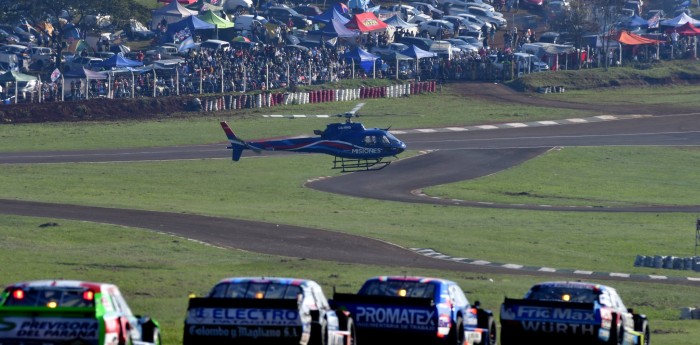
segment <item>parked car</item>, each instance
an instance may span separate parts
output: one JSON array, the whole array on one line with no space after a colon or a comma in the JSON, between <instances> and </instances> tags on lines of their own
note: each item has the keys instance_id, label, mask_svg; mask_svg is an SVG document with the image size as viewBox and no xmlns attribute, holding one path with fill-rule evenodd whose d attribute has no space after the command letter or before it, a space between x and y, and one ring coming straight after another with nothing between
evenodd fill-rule
<instances>
[{"instance_id":1,"label":"parked car","mask_svg":"<svg viewBox=\"0 0 700 345\"><path fill-rule=\"evenodd\" d=\"M451 15L445 15L447 16L443 16L442 20L444 20L448 21L453 24L453 26L457 27L458 26L460 31L461 30L470 30L468 31L476 30L480 30L481 27L471 23L465 18L461 16Z\"/></svg>"},{"instance_id":2,"label":"parked car","mask_svg":"<svg viewBox=\"0 0 700 345\"><path fill-rule=\"evenodd\" d=\"M130 39L139 40L147 40L151 39L155 36L155 32L148 29L145 25L138 21L134 19L130 19L129 25L127 28L127 34Z\"/></svg>"},{"instance_id":3,"label":"parked car","mask_svg":"<svg viewBox=\"0 0 700 345\"><path fill-rule=\"evenodd\" d=\"M0 46L0 52L8 53L17 55L19 58L28 59L29 57L29 49L27 46L18 44L10 44L8 45Z\"/></svg>"},{"instance_id":4,"label":"parked car","mask_svg":"<svg viewBox=\"0 0 700 345\"><path fill-rule=\"evenodd\" d=\"M400 52L408 48L408 46L402 43L395 42L389 44L385 46L375 46L370 49L370 52L374 54L386 54L394 52Z\"/></svg>"},{"instance_id":5,"label":"parked car","mask_svg":"<svg viewBox=\"0 0 700 345\"><path fill-rule=\"evenodd\" d=\"M93 69L96 64L100 63L105 60L100 58L87 56L89 57L76 56L69 61L67 60L64 64L64 72L73 71L79 71L83 68L89 69Z\"/></svg>"},{"instance_id":6,"label":"parked car","mask_svg":"<svg viewBox=\"0 0 700 345\"><path fill-rule=\"evenodd\" d=\"M527 73L540 72L549 70L549 66L547 63L540 61L538 57L532 54L519 52L514 54L514 59L515 61L521 69L517 72Z\"/></svg>"},{"instance_id":7,"label":"parked car","mask_svg":"<svg viewBox=\"0 0 700 345\"><path fill-rule=\"evenodd\" d=\"M13 44L18 44L20 41L19 37L15 35L12 31L9 32L4 29L0 29L0 43Z\"/></svg>"},{"instance_id":8,"label":"parked car","mask_svg":"<svg viewBox=\"0 0 700 345\"><path fill-rule=\"evenodd\" d=\"M449 42L455 47L459 48L462 52L473 53L478 52L478 50L482 47L472 44L468 43L465 41L461 39L457 38L446 39L446 41Z\"/></svg>"},{"instance_id":9,"label":"parked car","mask_svg":"<svg viewBox=\"0 0 700 345\"><path fill-rule=\"evenodd\" d=\"M244 14L236 17L234 21L234 30L239 31L245 31L250 32L256 27L262 28L268 21L265 17L260 16L256 16L248 14Z\"/></svg>"},{"instance_id":10,"label":"parked car","mask_svg":"<svg viewBox=\"0 0 700 345\"><path fill-rule=\"evenodd\" d=\"M422 2L411 2L410 5L414 7L423 13L427 15L428 15L434 19L440 19L445 15L444 11L439 9L428 3Z\"/></svg>"},{"instance_id":11,"label":"parked car","mask_svg":"<svg viewBox=\"0 0 700 345\"><path fill-rule=\"evenodd\" d=\"M450 37L454 32L454 28L453 24L446 20L430 20L419 24L419 32L424 36L426 32L429 36L434 37L441 36L443 32L447 33Z\"/></svg>"},{"instance_id":12,"label":"parked car","mask_svg":"<svg viewBox=\"0 0 700 345\"><path fill-rule=\"evenodd\" d=\"M229 42L220 40L213 39L209 39L201 43L200 48L205 49L210 49L214 51L214 52L218 52L220 51L225 52L227 51L231 48L231 44Z\"/></svg>"},{"instance_id":13,"label":"parked car","mask_svg":"<svg viewBox=\"0 0 700 345\"><path fill-rule=\"evenodd\" d=\"M55 55L53 49L48 47L44 47L34 46L29 49L30 62L30 66L38 70L42 70L46 68L53 67L55 62Z\"/></svg>"},{"instance_id":14,"label":"parked car","mask_svg":"<svg viewBox=\"0 0 700 345\"><path fill-rule=\"evenodd\" d=\"M478 18L488 23L492 24L496 30L502 29L507 27L507 21L500 12L487 11L481 8L471 6L467 8L465 13L473 15Z\"/></svg>"},{"instance_id":15,"label":"parked car","mask_svg":"<svg viewBox=\"0 0 700 345\"><path fill-rule=\"evenodd\" d=\"M433 41L430 39L421 37L403 36L398 39L398 43L402 43L410 47L410 46L415 45L416 47L426 51L428 51Z\"/></svg>"},{"instance_id":16,"label":"parked car","mask_svg":"<svg viewBox=\"0 0 700 345\"><path fill-rule=\"evenodd\" d=\"M478 49L482 47L483 45L483 38L480 34L480 31L474 31L480 35L476 36L470 36L464 35L456 36L455 38L459 39L469 44L474 46Z\"/></svg>"},{"instance_id":17,"label":"parked car","mask_svg":"<svg viewBox=\"0 0 700 345\"><path fill-rule=\"evenodd\" d=\"M476 40L477 41L479 46L482 46L485 38L483 35L482 31L478 30L479 31L464 31L460 33L462 34L456 37L462 39L466 37L470 37ZM465 39L465 41L472 43L471 41Z\"/></svg>"},{"instance_id":18,"label":"parked car","mask_svg":"<svg viewBox=\"0 0 700 345\"><path fill-rule=\"evenodd\" d=\"M545 0L519 0L520 2L520 7L524 8L528 8L534 10L540 10L544 9L545 4Z\"/></svg>"},{"instance_id":19,"label":"parked car","mask_svg":"<svg viewBox=\"0 0 700 345\"><path fill-rule=\"evenodd\" d=\"M487 26L492 27L490 23L488 23L481 19L473 15L466 13L458 14L458 16L465 18L472 26L479 28L475 30L481 30L481 28L485 25L489 25Z\"/></svg>"},{"instance_id":20,"label":"parked car","mask_svg":"<svg viewBox=\"0 0 700 345\"><path fill-rule=\"evenodd\" d=\"M287 24L291 20L294 27L301 28L306 28L312 24L310 20L304 15L297 13L294 9L284 6L271 6L262 14L269 19L275 19L283 23Z\"/></svg>"},{"instance_id":21,"label":"parked car","mask_svg":"<svg viewBox=\"0 0 700 345\"><path fill-rule=\"evenodd\" d=\"M417 16L424 16L424 18L431 19L425 14L420 10L412 6L404 4L396 4L388 7L379 9L379 11L375 13L378 17L386 16L390 16L393 14L397 14L399 17L408 22L414 23L413 18Z\"/></svg>"},{"instance_id":22,"label":"parked car","mask_svg":"<svg viewBox=\"0 0 700 345\"><path fill-rule=\"evenodd\" d=\"M295 6L293 9L298 13L307 16L315 16L319 15L323 13L321 9L317 6L313 5L298 5L300 6Z\"/></svg>"},{"instance_id":23,"label":"parked car","mask_svg":"<svg viewBox=\"0 0 700 345\"><path fill-rule=\"evenodd\" d=\"M25 97L26 99L26 94L31 93L37 91L36 88L37 84L37 80L31 80L27 81L16 81L17 91L19 95L20 93L20 97ZM8 88L7 93L9 95L15 95L15 85L13 85Z\"/></svg>"},{"instance_id":24,"label":"parked car","mask_svg":"<svg viewBox=\"0 0 700 345\"><path fill-rule=\"evenodd\" d=\"M482 0L441 0L441 4L446 8L448 8L452 6L467 7L469 6L478 7L488 11L494 11L495 9L493 5L486 3Z\"/></svg>"},{"instance_id":25,"label":"parked car","mask_svg":"<svg viewBox=\"0 0 700 345\"><path fill-rule=\"evenodd\" d=\"M23 42L33 43L36 42L36 36L38 35L38 31L37 30L30 27L24 26L18 26L20 25L13 27L13 31L20 39Z\"/></svg>"},{"instance_id":26,"label":"parked car","mask_svg":"<svg viewBox=\"0 0 700 345\"><path fill-rule=\"evenodd\" d=\"M236 11L240 11L244 9L249 9L254 6L252 0L225 0L222 5L225 11L232 13Z\"/></svg>"}]
</instances>

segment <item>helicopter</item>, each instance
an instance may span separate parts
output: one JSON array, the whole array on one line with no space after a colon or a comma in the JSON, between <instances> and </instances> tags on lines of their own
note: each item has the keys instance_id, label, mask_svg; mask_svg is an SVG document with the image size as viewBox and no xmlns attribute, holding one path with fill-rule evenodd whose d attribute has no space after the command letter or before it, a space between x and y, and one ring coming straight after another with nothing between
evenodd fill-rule
<instances>
[{"instance_id":1,"label":"helicopter","mask_svg":"<svg viewBox=\"0 0 700 345\"><path fill-rule=\"evenodd\" d=\"M225 120L220 123L230 143L227 149L232 149L232 161L238 161L242 154L243 150L248 149L258 152L263 151L289 151L305 153L320 153L334 156L333 169L339 169L343 172L348 172L368 170L379 170L389 165L392 161L383 159L390 157L396 157L406 149L406 144L390 133L388 129L373 128L367 129L360 123L351 122L353 117L358 117L357 112L365 103L360 103L350 111L334 116L347 118L345 122L327 124L326 130L314 130L315 137L292 138L277 140L266 140L244 141L235 135Z\"/></svg>"}]
</instances>

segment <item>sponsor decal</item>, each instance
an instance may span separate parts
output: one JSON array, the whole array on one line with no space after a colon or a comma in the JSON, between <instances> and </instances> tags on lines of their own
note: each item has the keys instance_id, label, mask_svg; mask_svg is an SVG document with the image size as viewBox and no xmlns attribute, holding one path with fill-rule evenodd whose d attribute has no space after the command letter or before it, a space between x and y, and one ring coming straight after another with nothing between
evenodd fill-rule
<instances>
[{"instance_id":1,"label":"sponsor decal","mask_svg":"<svg viewBox=\"0 0 700 345\"><path fill-rule=\"evenodd\" d=\"M522 321L521 324L524 331L533 332L551 333L571 335L595 335L595 325L593 324L560 323L551 322L529 321Z\"/></svg>"},{"instance_id":2,"label":"sponsor decal","mask_svg":"<svg viewBox=\"0 0 700 345\"><path fill-rule=\"evenodd\" d=\"M260 338L299 338L300 335L296 327L278 327L274 328L241 326L230 327L224 326L213 326L193 325L188 328L189 335L199 337L249 338L257 339Z\"/></svg>"},{"instance_id":3,"label":"sponsor decal","mask_svg":"<svg viewBox=\"0 0 700 345\"><path fill-rule=\"evenodd\" d=\"M353 154L380 154L382 151L382 149L380 148L356 148L352 149L352 151Z\"/></svg>"},{"instance_id":4,"label":"sponsor decal","mask_svg":"<svg viewBox=\"0 0 700 345\"><path fill-rule=\"evenodd\" d=\"M93 319L72 319L50 318L28 318L13 317L0 319L0 334L2 337L13 338L36 339L97 339L99 327L97 321Z\"/></svg>"},{"instance_id":5,"label":"sponsor decal","mask_svg":"<svg viewBox=\"0 0 700 345\"><path fill-rule=\"evenodd\" d=\"M362 21L365 26L371 27L369 26L374 26L378 25L378 21L373 19L366 19Z\"/></svg>"},{"instance_id":6,"label":"sponsor decal","mask_svg":"<svg viewBox=\"0 0 700 345\"><path fill-rule=\"evenodd\" d=\"M11 330L16 327L16 324L12 322L8 322L1 318L0 319L0 332L3 332Z\"/></svg>"},{"instance_id":7,"label":"sponsor decal","mask_svg":"<svg viewBox=\"0 0 700 345\"><path fill-rule=\"evenodd\" d=\"M595 323L595 315L593 310L580 310L565 308L555 308L526 306L520 306L507 310L504 314L504 319L511 319L535 321L549 321L558 322L581 323Z\"/></svg>"},{"instance_id":8,"label":"sponsor decal","mask_svg":"<svg viewBox=\"0 0 700 345\"><path fill-rule=\"evenodd\" d=\"M229 308L197 308L189 311L187 319L187 323L194 324L224 325L259 326L297 326L301 323L297 310L271 309L265 309L245 308L241 309Z\"/></svg>"},{"instance_id":9,"label":"sponsor decal","mask_svg":"<svg viewBox=\"0 0 700 345\"><path fill-rule=\"evenodd\" d=\"M424 331L435 331L437 327L435 323L435 311L431 310L410 309L404 308L378 307L372 307L358 306L355 315L356 324L363 327L384 328L389 328Z\"/></svg>"}]
</instances>

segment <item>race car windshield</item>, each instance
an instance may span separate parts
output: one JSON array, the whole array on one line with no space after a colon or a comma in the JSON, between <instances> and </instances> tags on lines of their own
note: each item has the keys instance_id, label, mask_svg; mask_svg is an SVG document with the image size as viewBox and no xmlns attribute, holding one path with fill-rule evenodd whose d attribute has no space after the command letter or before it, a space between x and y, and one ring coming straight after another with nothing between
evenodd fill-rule
<instances>
[{"instance_id":1,"label":"race car windshield","mask_svg":"<svg viewBox=\"0 0 700 345\"><path fill-rule=\"evenodd\" d=\"M236 298L259 299L297 299L297 296L302 293L302 289L298 286L268 282L242 282L238 283L229 283L217 285L210 294L210 297L219 298Z\"/></svg>"},{"instance_id":2,"label":"race car windshield","mask_svg":"<svg viewBox=\"0 0 700 345\"><path fill-rule=\"evenodd\" d=\"M598 300L599 292L592 289L571 287L559 286L539 286L534 288L527 294L526 299L533 300L540 300L559 301L579 303L593 303Z\"/></svg>"},{"instance_id":3,"label":"race car windshield","mask_svg":"<svg viewBox=\"0 0 700 345\"><path fill-rule=\"evenodd\" d=\"M435 287L433 284L417 282L401 281L370 281L361 290L359 294L363 295L384 296L415 297L413 298L434 298L435 291Z\"/></svg>"},{"instance_id":4,"label":"race car windshield","mask_svg":"<svg viewBox=\"0 0 700 345\"><path fill-rule=\"evenodd\" d=\"M84 289L62 289L50 288L48 289L31 289L23 290L23 294L10 294L4 303L5 306L45 307L51 305L52 308L83 307L94 307L94 299L84 299Z\"/></svg>"}]
</instances>

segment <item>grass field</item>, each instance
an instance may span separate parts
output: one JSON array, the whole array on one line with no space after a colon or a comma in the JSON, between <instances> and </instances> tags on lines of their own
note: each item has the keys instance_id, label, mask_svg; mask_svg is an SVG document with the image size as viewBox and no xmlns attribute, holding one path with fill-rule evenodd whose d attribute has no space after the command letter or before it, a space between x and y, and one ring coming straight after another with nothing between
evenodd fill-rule
<instances>
[{"instance_id":1,"label":"grass field","mask_svg":"<svg viewBox=\"0 0 700 345\"><path fill-rule=\"evenodd\" d=\"M58 227L39 227L46 219L25 217L3 216L0 220L0 233L4 234L0 246L0 260L14 264L3 266L1 284L34 279L57 278L115 282L120 286L134 312L149 315L159 320L163 329L164 344L181 344L183 322L189 293L204 294L221 278L233 276L289 276L304 277L318 281L330 296L334 285L339 292L354 292L367 277L387 274L437 276L457 281L464 289L471 301L480 300L484 306L497 312L503 296L518 297L539 279L529 277L513 277L501 275L482 275L401 268L339 264L337 263L260 255L211 247L178 238L135 229L73 221L57 220ZM691 345L700 335L700 328L696 327L697 321L678 321L678 306L688 306L697 303L697 293L688 293L688 288L662 285L615 283L616 287L623 297L627 305L647 314L651 321L653 344Z\"/></svg>"},{"instance_id":2,"label":"grass field","mask_svg":"<svg viewBox=\"0 0 700 345\"><path fill-rule=\"evenodd\" d=\"M163 146L214 143L226 141L218 122L226 119L243 139L251 139L291 135L312 135L314 129L323 129L330 119L274 119L262 118L263 114L338 114L350 111L358 102L353 101L276 107L241 111L212 112L155 121L132 121L105 123L56 123L36 125L0 125L0 149L7 152L18 151L90 149L125 147ZM360 119L366 127L390 127L394 129L527 121L598 115L588 112L508 104L497 104L467 99L447 88L433 95L421 95L398 99L380 99L364 101L366 105L359 111Z\"/></svg>"},{"instance_id":3,"label":"grass field","mask_svg":"<svg viewBox=\"0 0 700 345\"><path fill-rule=\"evenodd\" d=\"M571 206L635 206L660 205L700 205L700 197L693 188L697 183L697 167L700 163L700 148L641 148L622 147L577 148L568 147L550 151L544 155L507 171L474 180L425 189L427 194L451 198L513 204L541 204ZM525 180L520 176L529 176Z\"/></svg>"},{"instance_id":4,"label":"grass field","mask_svg":"<svg viewBox=\"0 0 700 345\"><path fill-rule=\"evenodd\" d=\"M314 191L302 186L308 179L328 175L328 156L299 155L264 159L246 159L235 164L227 160L201 160L156 162L82 164L0 165L0 198L32 200L204 214L315 227L384 239L408 247L430 247L449 255L515 263L587 270L700 277L698 273L631 267L636 254L692 255L695 215L677 214L584 213L479 209L364 200ZM352 265L267 256L215 248L142 230L79 222L4 216L0 218L0 258L7 263L0 271L0 283L51 277L110 281L122 286L135 311L146 311L163 322L166 343L179 343L188 292L205 293L218 279L229 276L260 275L304 276L318 281L329 291L334 284L342 291L354 291L366 277L379 274L407 274L439 276L457 280L471 296L496 311L504 295L520 296L538 277L491 276ZM570 204L592 202L615 205L648 202L683 204L697 203L694 172L700 158L697 150L664 148L580 148L555 151L510 170L483 179L428 189L434 194L522 201L521 191L539 200ZM267 120L252 112L141 122L20 125L0 126L1 151L45 150L176 145L222 142L224 137L216 121L227 118L242 137L249 138L306 133L323 126L328 120ZM369 102L363 110L365 125L397 128L428 127L561 118L575 114L571 111L480 103L445 90L439 95ZM627 304L651 317L653 344L695 344L700 336L696 321L678 321L679 308L698 305L699 289L658 284L616 284ZM272 109L277 113L340 113L354 106L352 102ZM613 99L609 94L587 91L575 95L579 102ZM699 102L692 93L668 91L686 102ZM50 220L61 224L57 227L37 227ZM633 164L636 169L625 169L624 164ZM655 97L664 90L653 90Z\"/></svg>"}]
</instances>

